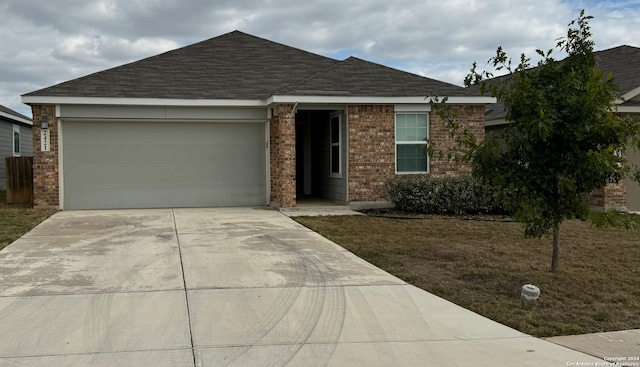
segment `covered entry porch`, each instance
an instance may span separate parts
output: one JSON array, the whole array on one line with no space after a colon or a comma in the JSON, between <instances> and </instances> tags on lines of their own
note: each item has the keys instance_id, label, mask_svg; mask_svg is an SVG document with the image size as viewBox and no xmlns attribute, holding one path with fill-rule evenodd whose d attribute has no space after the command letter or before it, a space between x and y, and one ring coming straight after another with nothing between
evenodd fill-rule
<instances>
[{"instance_id":1,"label":"covered entry porch","mask_svg":"<svg viewBox=\"0 0 640 367\"><path fill-rule=\"evenodd\" d=\"M300 206L348 206L348 159L347 154L348 124L346 116L346 106L290 105L285 104L273 109L270 121L270 139L271 205L275 207L288 208Z\"/></svg>"}]
</instances>

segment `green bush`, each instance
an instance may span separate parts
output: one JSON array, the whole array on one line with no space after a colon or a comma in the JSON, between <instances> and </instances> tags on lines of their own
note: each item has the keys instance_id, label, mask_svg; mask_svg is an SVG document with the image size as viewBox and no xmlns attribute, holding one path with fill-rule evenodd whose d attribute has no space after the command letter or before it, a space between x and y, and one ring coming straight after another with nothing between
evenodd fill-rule
<instances>
[{"instance_id":1,"label":"green bush","mask_svg":"<svg viewBox=\"0 0 640 367\"><path fill-rule=\"evenodd\" d=\"M493 214L505 214L506 212L498 201L499 193L497 189L482 185L470 176L462 176L437 178L426 176L409 176L393 178L387 182L387 186L391 201L395 203L397 209L405 211L435 214L476 214L480 213Z\"/></svg>"}]
</instances>

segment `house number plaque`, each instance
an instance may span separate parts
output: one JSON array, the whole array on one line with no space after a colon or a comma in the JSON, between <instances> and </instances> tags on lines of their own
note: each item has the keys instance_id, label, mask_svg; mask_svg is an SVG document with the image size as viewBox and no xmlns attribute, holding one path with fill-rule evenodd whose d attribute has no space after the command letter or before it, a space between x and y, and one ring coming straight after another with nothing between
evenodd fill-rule
<instances>
[{"instance_id":1,"label":"house number plaque","mask_svg":"<svg viewBox=\"0 0 640 367\"><path fill-rule=\"evenodd\" d=\"M50 130L48 129L42 129L41 132L41 151L50 151Z\"/></svg>"}]
</instances>

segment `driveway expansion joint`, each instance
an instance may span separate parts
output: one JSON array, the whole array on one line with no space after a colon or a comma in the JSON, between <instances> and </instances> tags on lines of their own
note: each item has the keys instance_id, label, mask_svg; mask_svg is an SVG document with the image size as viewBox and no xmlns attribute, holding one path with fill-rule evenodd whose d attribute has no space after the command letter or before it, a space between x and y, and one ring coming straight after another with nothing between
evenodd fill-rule
<instances>
[{"instance_id":1,"label":"driveway expansion joint","mask_svg":"<svg viewBox=\"0 0 640 367\"><path fill-rule=\"evenodd\" d=\"M185 301L186 307L190 341L191 347L191 352L193 359L193 366L196 367L197 357L195 351L194 342L192 320L189 302L188 292L187 288L182 251L180 243L180 235L179 235L175 218L175 211L172 209L171 211L178 249L179 254L181 271L181 275L183 280Z\"/></svg>"}]
</instances>

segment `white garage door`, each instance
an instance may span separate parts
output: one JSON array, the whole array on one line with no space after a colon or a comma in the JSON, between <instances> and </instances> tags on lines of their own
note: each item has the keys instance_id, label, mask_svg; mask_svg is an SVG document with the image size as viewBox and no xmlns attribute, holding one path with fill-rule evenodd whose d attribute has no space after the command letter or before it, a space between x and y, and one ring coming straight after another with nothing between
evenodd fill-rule
<instances>
[{"instance_id":1,"label":"white garage door","mask_svg":"<svg viewBox=\"0 0 640 367\"><path fill-rule=\"evenodd\" d=\"M155 208L168 207L247 206L266 204L265 123L141 122L135 121L100 122L64 121L62 126L63 196L65 209Z\"/></svg>"}]
</instances>

